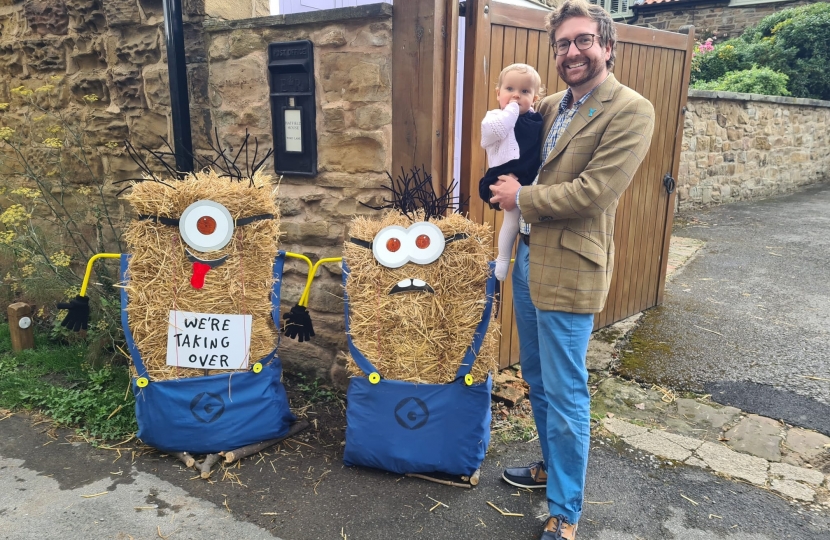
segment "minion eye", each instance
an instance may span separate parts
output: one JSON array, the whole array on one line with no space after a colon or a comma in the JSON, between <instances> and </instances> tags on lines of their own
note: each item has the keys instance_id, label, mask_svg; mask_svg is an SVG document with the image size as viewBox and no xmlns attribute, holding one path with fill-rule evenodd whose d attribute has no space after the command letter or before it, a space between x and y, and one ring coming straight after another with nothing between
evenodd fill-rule
<instances>
[{"instance_id":1,"label":"minion eye","mask_svg":"<svg viewBox=\"0 0 830 540\"><path fill-rule=\"evenodd\" d=\"M382 229L374 238L372 242L372 249L375 259L382 265L391 268L397 268L407 263L410 259L410 251L408 247L408 230L395 224Z\"/></svg>"},{"instance_id":2,"label":"minion eye","mask_svg":"<svg viewBox=\"0 0 830 540\"><path fill-rule=\"evenodd\" d=\"M233 218L227 208L216 202L209 200L200 200L189 205L184 211L179 221L179 227L181 235L186 244L196 250L203 252L215 251L221 249L228 244L232 237L234 226Z\"/></svg>"},{"instance_id":3,"label":"minion eye","mask_svg":"<svg viewBox=\"0 0 830 540\"><path fill-rule=\"evenodd\" d=\"M442 232L435 224L427 222L420 222L412 225L408 228L407 233L408 238L411 247L409 253L411 261L417 264L428 264L438 259L444 250L446 242Z\"/></svg>"}]
</instances>

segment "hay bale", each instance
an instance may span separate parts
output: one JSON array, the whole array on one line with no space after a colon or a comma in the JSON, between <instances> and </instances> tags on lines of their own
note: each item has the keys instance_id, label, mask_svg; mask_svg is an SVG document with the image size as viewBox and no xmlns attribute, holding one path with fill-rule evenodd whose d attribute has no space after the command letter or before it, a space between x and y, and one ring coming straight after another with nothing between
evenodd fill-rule
<instances>
[{"instance_id":1,"label":"hay bale","mask_svg":"<svg viewBox=\"0 0 830 540\"><path fill-rule=\"evenodd\" d=\"M346 288L350 303L350 332L355 345L375 366L384 378L421 383L445 383L453 380L482 315L485 301L485 283L489 275L488 263L492 258L492 232L489 225L475 223L455 212L445 218L430 218L448 238L461 232L469 235L466 239L450 242L437 260L427 265L408 263L396 270L382 266L374 258L371 250L348 241L344 245L344 257L351 272ZM358 217L351 223L350 237L370 242L379 231L389 225L409 226L414 222L397 211L389 211L380 219ZM489 372L496 372L498 355L498 322L493 318L471 374L476 381L484 380ZM424 292L388 293L397 283L408 278L422 279L434 289L434 294ZM350 356L346 366L353 375L364 375Z\"/></svg>"},{"instance_id":2,"label":"hay bale","mask_svg":"<svg viewBox=\"0 0 830 540\"><path fill-rule=\"evenodd\" d=\"M151 181L136 183L126 198L138 214L178 219L189 205L197 201L207 199L224 205L235 219L271 213L275 217L235 227L231 241L220 250L204 253L188 248L195 256L206 259L216 259L228 255L227 262L207 272L203 289L195 289L190 283L193 263L188 260L184 242L177 227L148 220L134 220L126 229L125 238L131 257L128 268L128 320L134 339L150 377L161 380L231 371L181 368L166 365L169 311L174 310L221 314L252 314L250 362L255 362L271 352L276 344L278 330L272 320L270 296L274 281L272 271L280 234L278 206L275 201L271 177L257 172L251 180L237 181L219 177L215 172L208 170L190 175L182 181L170 181L168 185Z\"/></svg>"}]
</instances>

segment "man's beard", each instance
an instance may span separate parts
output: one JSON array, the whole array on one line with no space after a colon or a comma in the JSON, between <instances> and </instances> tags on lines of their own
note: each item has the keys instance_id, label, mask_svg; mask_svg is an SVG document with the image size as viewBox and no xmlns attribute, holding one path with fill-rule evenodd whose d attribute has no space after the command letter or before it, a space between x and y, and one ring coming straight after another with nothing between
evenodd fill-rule
<instances>
[{"instance_id":1,"label":"man's beard","mask_svg":"<svg viewBox=\"0 0 830 540\"><path fill-rule=\"evenodd\" d=\"M600 58L592 58L585 56L579 59L567 60L561 66L557 63L557 71L561 79L570 87L578 86L596 77L601 73L604 66L604 60ZM575 64L581 61L588 63L582 75L577 78L570 77L567 72L566 64Z\"/></svg>"}]
</instances>

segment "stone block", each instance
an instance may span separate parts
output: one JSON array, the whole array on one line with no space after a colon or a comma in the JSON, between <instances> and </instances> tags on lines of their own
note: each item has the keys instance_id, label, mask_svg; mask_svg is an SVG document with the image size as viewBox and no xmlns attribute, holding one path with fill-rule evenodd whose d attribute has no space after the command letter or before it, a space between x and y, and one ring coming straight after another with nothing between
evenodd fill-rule
<instances>
[{"instance_id":1,"label":"stone block","mask_svg":"<svg viewBox=\"0 0 830 540\"><path fill-rule=\"evenodd\" d=\"M67 51L64 45L66 38L48 38L46 39L26 40L22 41L22 51L25 58L26 68L31 71L44 72L50 72L65 71Z\"/></svg>"},{"instance_id":2,"label":"stone block","mask_svg":"<svg viewBox=\"0 0 830 540\"><path fill-rule=\"evenodd\" d=\"M167 115L149 111L144 111L139 115L129 116L127 121L129 128L130 136L129 138L133 145L138 146L145 146L153 149L163 147L162 137L170 142L169 126Z\"/></svg>"},{"instance_id":3,"label":"stone block","mask_svg":"<svg viewBox=\"0 0 830 540\"><path fill-rule=\"evenodd\" d=\"M646 434L650 431L646 428L642 427L614 418L606 418L602 420L602 424L607 430L616 435L623 438L641 436Z\"/></svg>"},{"instance_id":4,"label":"stone block","mask_svg":"<svg viewBox=\"0 0 830 540\"><path fill-rule=\"evenodd\" d=\"M789 453L794 453L799 455L804 461L809 462L821 456L830 454L830 438L820 433L799 428L790 428L787 433L785 445Z\"/></svg>"},{"instance_id":5,"label":"stone block","mask_svg":"<svg viewBox=\"0 0 830 540\"><path fill-rule=\"evenodd\" d=\"M17 43L2 43L0 46L0 66L6 75L12 77L19 77L23 72L24 68L22 47Z\"/></svg>"},{"instance_id":6,"label":"stone block","mask_svg":"<svg viewBox=\"0 0 830 540\"><path fill-rule=\"evenodd\" d=\"M38 1L32 1L24 3L24 12L26 20L31 30L41 36L52 34L53 35L66 35L69 24L69 17L65 2L61 0L42 0Z\"/></svg>"},{"instance_id":7,"label":"stone block","mask_svg":"<svg viewBox=\"0 0 830 540\"><path fill-rule=\"evenodd\" d=\"M781 460L781 453L780 446L782 439L782 429L780 424L774 420L756 415L749 415L726 433L725 438L729 439L727 445L734 450L760 457L768 461L773 461L777 462Z\"/></svg>"},{"instance_id":8,"label":"stone block","mask_svg":"<svg viewBox=\"0 0 830 540\"><path fill-rule=\"evenodd\" d=\"M312 34L312 42L318 47L328 47L335 48L344 46L347 42L343 28L337 28L335 29L327 29L318 34Z\"/></svg>"},{"instance_id":9,"label":"stone block","mask_svg":"<svg viewBox=\"0 0 830 540\"><path fill-rule=\"evenodd\" d=\"M754 484L762 486L766 484L768 467L767 461L761 458L735 452L721 445L706 442L694 452L696 456L706 462L709 467L718 472L746 480Z\"/></svg>"},{"instance_id":10,"label":"stone block","mask_svg":"<svg viewBox=\"0 0 830 540\"><path fill-rule=\"evenodd\" d=\"M682 398L676 399L677 414L687 419L694 424L704 424L718 429L727 424L735 420L741 411L733 407L715 407L692 399Z\"/></svg>"},{"instance_id":11,"label":"stone block","mask_svg":"<svg viewBox=\"0 0 830 540\"><path fill-rule=\"evenodd\" d=\"M243 30L238 30L231 33L228 39L229 47L228 51L230 59L242 58L252 53L263 52L267 50L267 44L262 35L247 29Z\"/></svg>"},{"instance_id":12,"label":"stone block","mask_svg":"<svg viewBox=\"0 0 830 540\"><path fill-rule=\"evenodd\" d=\"M651 432L644 434L625 438L626 443L636 448L664 458L679 461L683 461L692 456L692 452L663 437L658 436L655 432Z\"/></svg>"},{"instance_id":13,"label":"stone block","mask_svg":"<svg viewBox=\"0 0 830 540\"><path fill-rule=\"evenodd\" d=\"M159 107L170 107L169 78L169 71L166 63L159 63L143 67L142 73L144 92L149 109L156 109Z\"/></svg>"},{"instance_id":14,"label":"stone block","mask_svg":"<svg viewBox=\"0 0 830 540\"><path fill-rule=\"evenodd\" d=\"M391 97L391 68L389 58L382 55L364 53L344 52L330 52L319 55L318 81L322 88L326 101L337 101L343 99L359 102L376 101L388 101Z\"/></svg>"},{"instance_id":15,"label":"stone block","mask_svg":"<svg viewBox=\"0 0 830 540\"><path fill-rule=\"evenodd\" d=\"M143 79L140 70L136 67L121 65L116 67L111 71L112 83L115 90L115 94L112 99L119 107L136 108L142 108L146 107L146 103L144 95Z\"/></svg>"},{"instance_id":16,"label":"stone block","mask_svg":"<svg viewBox=\"0 0 830 540\"><path fill-rule=\"evenodd\" d=\"M824 481L824 474L820 471L812 469L804 468L781 463L771 463L769 473L774 476L780 477L786 480L790 480L802 482L816 486L820 486Z\"/></svg>"},{"instance_id":17,"label":"stone block","mask_svg":"<svg viewBox=\"0 0 830 540\"><path fill-rule=\"evenodd\" d=\"M814 500L816 494L814 490L804 484L791 480L773 479L770 486L771 489L789 497L799 500L811 502Z\"/></svg>"},{"instance_id":18,"label":"stone block","mask_svg":"<svg viewBox=\"0 0 830 540\"><path fill-rule=\"evenodd\" d=\"M217 34L212 35L208 51L208 58L212 61L225 60L229 58L230 54L230 47L229 36L225 34Z\"/></svg>"},{"instance_id":19,"label":"stone block","mask_svg":"<svg viewBox=\"0 0 830 540\"><path fill-rule=\"evenodd\" d=\"M360 172L381 172L386 170L386 143L382 134L375 132L356 132L358 133L326 134L319 136L318 151L318 167L322 171L362 173Z\"/></svg>"},{"instance_id":20,"label":"stone block","mask_svg":"<svg viewBox=\"0 0 830 540\"><path fill-rule=\"evenodd\" d=\"M135 0L104 0L102 4L107 24L110 28L137 24L141 21L138 4Z\"/></svg>"},{"instance_id":21,"label":"stone block","mask_svg":"<svg viewBox=\"0 0 830 540\"><path fill-rule=\"evenodd\" d=\"M119 61L134 65L143 65L156 64L161 58L161 52L159 34L159 29L155 27L132 27L121 30L120 35L115 48L115 53Z\"/></svg>"},{"instance_id":22,"label":"stone block","mask_svg":"<svg viewBox=\"0 0 830 540\"><path fill-rule=\"evenodd\" d=\"M339 106L335 108L323 108L323 122L324 130L328 132L341 132L347 128L346 119L346 112L343 108Z\"/></svg>"},{"instance_id":23,"label":"stone block","mask_svg":"<svg viewBox=\"0 0 830 540\"><path fill-rule=\"evenodd\" d=\"M376 103L363 106L356 109L354 113L356 126L361 129L366 130L376 130L391 124L392 119L391 112L391 105L384 103Z\"/></svg>"},{"instance_id":24,"label":"stone block","mask_svg":"<svg viewBox=\"0 0 830 540\"><path fill-rule=\"evenodd\" d=\"M88 124L87 132L90 137L92 144L100 146L114 141L120 145L128 136L128 131L127 126L122 115L105 110L98 109L91 112L87 118Z\"/></svg>"},{"instance_id":25,"label":"stone block","mask_svg":"<svg viewBox=\"0 0 830 540\"><path fill-rule=\"evenodd\" d=\"M79 73L67 79L69 88L74 98L80 102L84 103L84 96L94 95L98 97L97 103L109 103L110 99L109 90L105 72L92 72L90 73Z\"/></svg>"},{"instance_id":26,"label":"stone block","mask_svg":"<svg viewBox=\"0 0 830 540\"><path fill-rule=\"evenodd\" d=\"M588 345L586 359L587 369L590 371L602 371L607 369L613 361L616 351L613 344L601 340L591 339Z\"/></svg>"}]
</instances>

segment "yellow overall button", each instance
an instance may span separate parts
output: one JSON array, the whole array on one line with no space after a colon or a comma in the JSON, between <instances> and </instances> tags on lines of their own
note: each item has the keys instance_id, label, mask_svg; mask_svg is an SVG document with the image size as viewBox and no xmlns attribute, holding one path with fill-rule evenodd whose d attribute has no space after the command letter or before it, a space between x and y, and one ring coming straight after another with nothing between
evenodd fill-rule
<instances>
[{"instance_id":1,"label":"yellow overall button","mask_svg":"<svg viewBox=\"0 0 830 540\"><path fill-rule=\"evenodd\" d=\"M369 379L370 383L375 384L379 383L379 382L381 378L379 374L380 373L374 372L369 375Z\"/></svg>"},{"instance_id":2,"label":"yellow overall button","mask_svg":"<svg viewBox=\"0 0 830 540\"><path fill-rule=\"evenodd\" d=\"M252 369L254 373L259 373L262 371L263 367L261 363L259 362L258 362L253 365Z\"/></svg>"},{"instance_id":3,"label":"yellow overall button","mask_svg":"<svg viewBox=\"0 0 830 540\"><path fill-rule=\"evenodd\" d=\"M465 375L464 380L466 384L466 385L470 386L474 383L473 376L469 373Z\"/></svg>"},{"instance_id":4,"label":"yellow overall button","mask_svg":"<svg viewBox=\"0 0 830 540\"><path fill-rule=\"evenodd\" d=\"M147 378L143 377L139 377L136 381L136 385L140 388L143 388L149 385L149 381Z\"/></svg>"}]
</instances>

